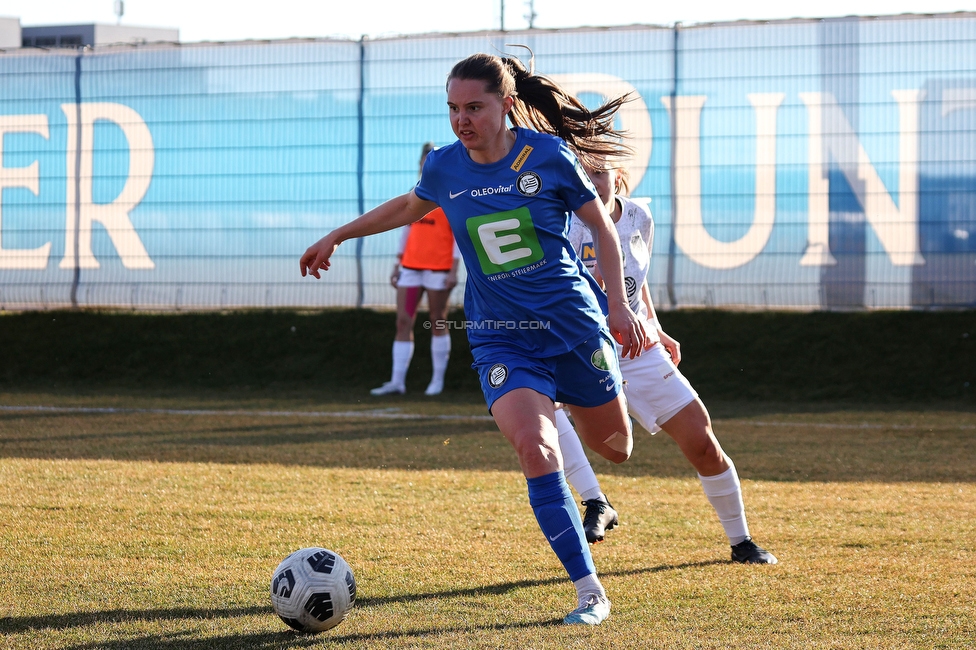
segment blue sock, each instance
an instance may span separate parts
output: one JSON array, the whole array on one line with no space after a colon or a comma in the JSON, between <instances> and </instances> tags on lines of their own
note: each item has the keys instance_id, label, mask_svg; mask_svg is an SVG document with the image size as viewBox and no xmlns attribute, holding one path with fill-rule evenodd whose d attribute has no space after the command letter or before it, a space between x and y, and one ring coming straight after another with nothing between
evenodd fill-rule
<instances>
[{"instance_id":1,"label":"blue sock","mask_svg":"<svg viewBox=\"0 0 976 650\"><path fill-rule=\"evenodd\" d=\"M547 475L527 479L529 500L541 529L545 535L555 553L573 581L596 573L588 545L586 541L579 512L561 470Z\"/></svg>"}]
</instances>

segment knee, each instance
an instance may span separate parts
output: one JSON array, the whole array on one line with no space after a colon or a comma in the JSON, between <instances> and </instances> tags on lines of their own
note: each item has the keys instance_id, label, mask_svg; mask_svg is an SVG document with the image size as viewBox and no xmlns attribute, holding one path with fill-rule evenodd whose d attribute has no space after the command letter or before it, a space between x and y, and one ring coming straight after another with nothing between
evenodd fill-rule
<instances>
[{"instance_id":1,"label":"knee","mask_svg":"<svg viewBox=\"0 0 976 650\"><path fill-rule=\"evenodd\" d=\"M633 448L633 436L631 431L627 430L623 432L614 432L602 442L606 450L602 455L612 462L619 464L628 460L632 454Z\"/></svg>"},{"instance_id":2,"label":"knee","mask_svg":"<svg viewBox=\"0 0 976 650\"><path fill-rule=\"evenodd\" d=\"M397 315L396 326L398 335L403 335L412 333L414 320L414 316L411 315L404 312L399 312Z\"/></svg>"},{"instance_id":3,"label":"knee","mask_svg":"<svg viewBox=\"0 0 976 650\"><path fill-rule=\"evenodd\" d=\"M521 435L516 435L512 442L516 452L523 467L544 467L551 468L554 472L558 467L561 456L557 446L553 445L533 432Z\"/></svg>"},{"instance_id":4,"label":"knee","mask_svg":"<svg viewBox=\"0 0 976 650\"><path fill-rule=\"evenodd\" d=\"M712 436L708 436L704 441L689 453L689 459L699 473L706 476L718 474L726 470L730 466L730 462L716 439Z\"/></svg>"}]
</instances>

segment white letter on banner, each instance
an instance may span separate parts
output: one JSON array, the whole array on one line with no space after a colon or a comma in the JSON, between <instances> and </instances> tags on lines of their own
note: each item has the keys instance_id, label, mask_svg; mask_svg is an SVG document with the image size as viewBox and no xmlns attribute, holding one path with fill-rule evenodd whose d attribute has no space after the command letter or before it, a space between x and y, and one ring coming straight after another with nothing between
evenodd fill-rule
<instances>
[{"instance_id":1,"label":"white letter on banner","mask_svg":"<svg viewBox=\"0 0 976 650\"><path fill-rule=\"evenodd\" d=\"M39 194L39 163L35 160L30 166L17 168L7 168L3 166L3 140L6 133L18 132L35 133L49 139L48 121L47 114L38 115L20 115L0 116L0 269L24 269L41 270L47 266L51 243L49 242L36 249L18 250L4 250L2 246L2 193L4 188L13 187L25 187L37 195Z\"/></svg>"},{"instance_id":2,"label":"white letter on banner","mask_svg":"<svg viewBox=\"0 0 976 650\"><path fill-rule=\"evenodd\" d=\"M617 116L620 121L619 129L627 133L626 144L633 148L632 154L623 159L623 163L630 171L630 188L633 190L637 188L646 172L651 156L653 136L650 114L646 104L636 88L627 81L615 76L597 73L549 75L551 79L556 82L568 92L577 96L588 92L601 95L606 100L629 94L630 100L618 109Z\"/></svg>"},{"instance_id":3,"label":"white letter on banner","mask_svg":"<svg viewBox=\"0 0 976 650\"><path fill-rule=\"evenodd\" d=\"M139 114L128 106L112 103L82 103L81 108L81 126L75 123L76 104L65 104L61 107L68 120L67 151L67 217L65 255L60 264L60 268L99 268L99 264L91 249L92 224L97 221L105 227L125 267L129 269L151 269L155 267L128 215L141 201L149 188L154 165L154 151L151 133ZM122 191L112 203L96 205L93 201L93 159L94 125L97 120L107 120L119 125L127 139L129 148L129 173ZM75 193L73 185L76 174L75 165L77 130L81 127L80 208L80 222L77 227L78 235L78 260L74 260L75 242Z\"/></svg>"},{"instance_id":4,"label":"white letter on banner","mask_svg":"<svg viewBox=\"0 0 976 650\"><path fill-rule=\"evenodd\" d=\"M923 265L925 261L919 250L918 221L919 106L926 92L922 90L893 90L891 94L899 106L899 144L898 207L893 201L852 127L833 95L829 93L800 93L801 100L807 105L809 126L808 145L808 198L809 204L808 247L801 261L804 266L831 265L836 263L830 252L828 236L829 210L828 153L834 158L864 210L866 220L873 228L893 266ZM852 161L845 151L855 152Z\"/></svg>"},{"instance_id":5,"label":"white letter on banner","mask_svg":"<svg viewBox=\"0 0 976 650\"><path fill-rule=\"evenodd\" d=\"M755 204L753 221L745 235L734 242L721 242L712 237L704 227L701 205L700 121L702 108L706 100L706 96L677 96L676 120L675 193L673 204L675 241L689 258L705 267L715 269L731 269L744 265L757 257L768 242L775 221L776 199L776 138L777 112L786 95L782 93L746 95L755 109L756 121ZM661 101L670 114L670 97L662 97Z\"/></svg>"}]
</instances>

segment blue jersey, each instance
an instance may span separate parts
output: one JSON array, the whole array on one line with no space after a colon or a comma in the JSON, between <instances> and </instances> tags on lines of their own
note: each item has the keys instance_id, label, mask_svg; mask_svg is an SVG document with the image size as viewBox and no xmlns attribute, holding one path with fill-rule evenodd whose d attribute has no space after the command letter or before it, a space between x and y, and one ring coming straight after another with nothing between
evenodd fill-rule
<instances>
[{"instance_id":1,"label":"blue jersey","mask_svg":"<svg viewBox=\"0 0 976 650\"><path fill-rule=\"evenodd\" d=\"M516 143L506 158L488 165L474 162L460 141L429 153L415 191L420 198L437 203L446 213L465 264L468 276L464 303L468 338L474 353L480 344L506 342L526 354L547 358L567 352L605 326L606 298L568 243L568 214L598 196L580 163L560 138L516 127Z\"/></svg>"}]
</instances>

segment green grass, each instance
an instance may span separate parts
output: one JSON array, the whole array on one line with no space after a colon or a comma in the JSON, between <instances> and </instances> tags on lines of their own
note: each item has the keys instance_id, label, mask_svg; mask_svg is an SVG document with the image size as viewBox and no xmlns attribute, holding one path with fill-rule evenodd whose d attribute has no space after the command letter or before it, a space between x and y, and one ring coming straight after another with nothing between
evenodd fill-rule
<instances>
[{"instance_id":1,"label":"green grass","mask_svg":"<svg viewBox=\"0 0 976 650\"><path fill-rule=\"evenodd\" d=\"M87 393L0 392L0 405L57 406L64 410L0 409L0 646L12 648L588 648L962 648L975 637L976 567L976 414L965 408L859 408L826 404L719 404L716 431L741 474L752 533L782 560L777 566L747 567L728 563L728 546L689 466L670 439L639 432L633 459L617 467L595 457L594 464L623 521L593 553L614 607L610 620L598 630L561 627L557 621L573 606L573 589L539 533L512 452L478 404L467 399L317 400L306 397L244 399L232 394L91 390ZM268 595L271 571L289 551L314 544L333 548L351 563L359 584L359 601L346 623L320 636L295 635L272 615ZM374 418L320 414L372 410ZM444 416L415 419L377 418L379 414ZM80 411L109 406L128 411Z\"/></svg>"}]
</instances>

